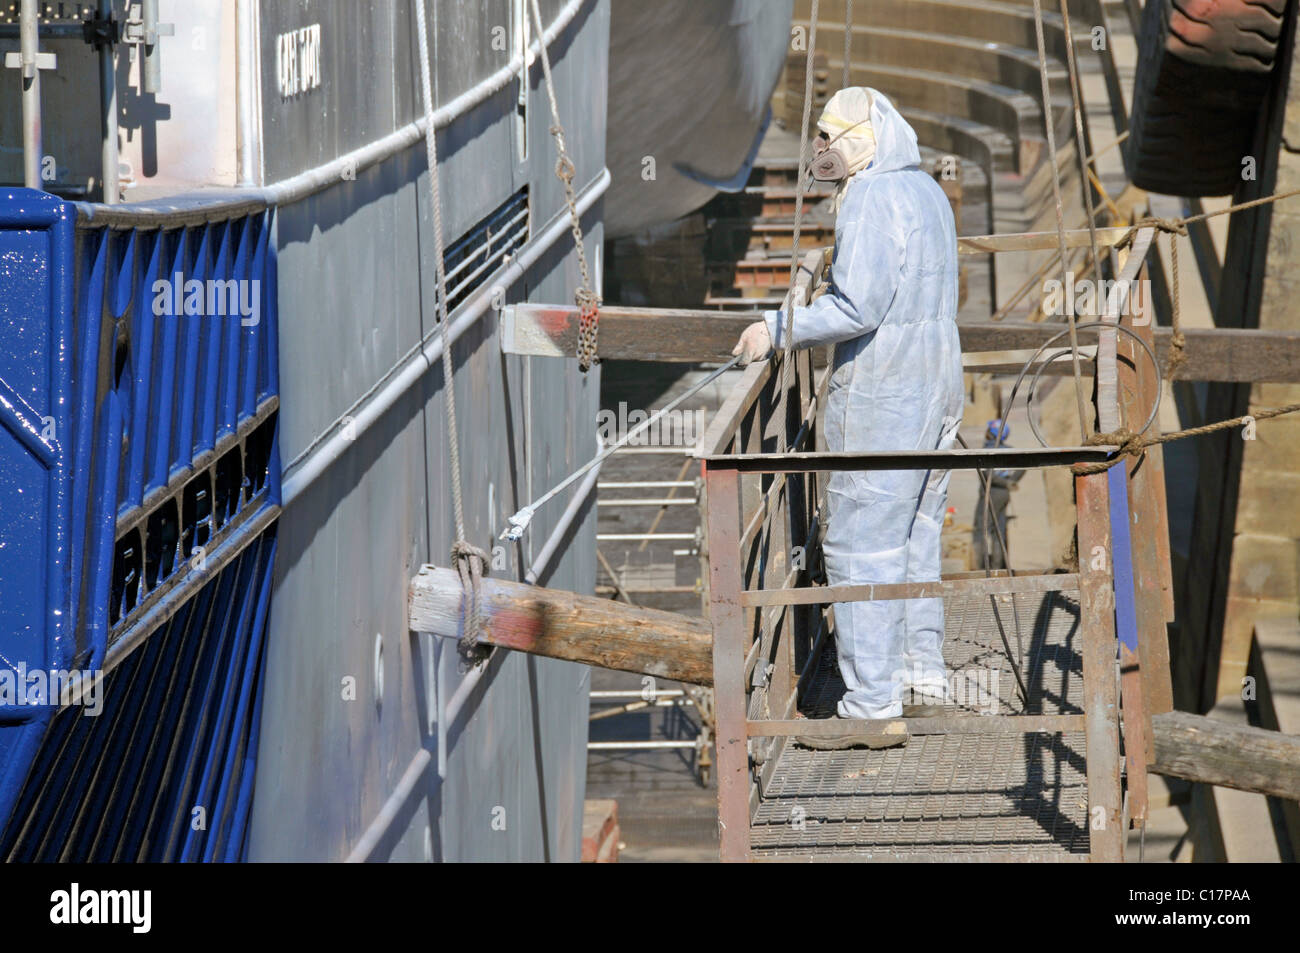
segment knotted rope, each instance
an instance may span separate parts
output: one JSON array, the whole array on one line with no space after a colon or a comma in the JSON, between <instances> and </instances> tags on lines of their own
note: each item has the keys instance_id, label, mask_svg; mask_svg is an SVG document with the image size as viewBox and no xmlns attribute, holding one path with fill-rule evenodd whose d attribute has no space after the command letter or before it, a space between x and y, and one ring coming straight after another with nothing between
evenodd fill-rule
<instances>
[{"instance_id":1,"label":"knotted rope","mask_svg":"<svg viewBox=\"0 0 1300 953\"><path fill-rule=\"evenodd\" d=\"M487 650L479 642L482 627L481 610L481 584L485 566L489 564L489 557L486 552L462 539L453 543L451 550L452 562L460 578L463 590L468 597L463 631L458 643L458 648L463 658L470 664L476 664L487 656Z\"/></svg>"},{"instance_id":2,"label":"knotted rope","mask_svg":"<svg viewBox=\"0 0 1300 953\"><path fill-rule=\"evenodd\" d=\"M1070 469L1077 475L1088 475L1106 471L1128 456L1140 457L1149 446L1168 443L1185 438L1230 429L1256 421L1273 418L1300 411L1300 402L1281 407L1261 409L1247 415L1150 437L1141 437L1127 428L1104 433L1095 433L1087 441L1087 445L1115 445L1119 449L1112 459L1092 464L1076 464Z\"/></svg>"},{"instance_id":3,"label":"knotted rope","mask_svg":"<svg viewBox=\"0 0 1300 953\"><path fill-rule=\"evenodd\" d=\"M434 227L438 319L442 337L443 394L446 408L448 436L448 456L456 540L451 547L451 559L461 578L463 588L469 599L464 632L459 643L468 660L479 661L482 656L477 647L480 633L479 584L489 560L486 553L466 541L452 351L447 335L448 321L443 229L430 65L424 2L416 2L416 7L427 160Z\"/></svg>"}]
</instances>

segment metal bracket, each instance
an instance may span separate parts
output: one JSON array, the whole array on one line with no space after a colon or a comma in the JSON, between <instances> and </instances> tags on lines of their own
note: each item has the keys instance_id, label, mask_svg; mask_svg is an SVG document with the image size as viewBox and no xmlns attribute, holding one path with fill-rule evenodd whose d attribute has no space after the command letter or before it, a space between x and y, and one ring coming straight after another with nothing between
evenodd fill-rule
<instances>
[{"instance_id":1,"label":"metal bracket","mask_svg":"<svg viewBox=\"0 0 1300 953\"><path fill-rule=\"evenodd\" d=\"M125 28L122 32L122 42L126 44L152 46L156 44L160 36L174 36L174 25L170 23L162 23L154 22L151 26L147 19L131 16L124 23Z\"/></svg>"},{"instance_id":2,"label":"metal bracket","mask_svg":"<svg viewBox=\"0 0 1300 953\"><path fill-rule=\"evenodd\" d=\"M113 16L102 17L97 14L82 21L83 41L99 50L105 46L111 47L121 41L120 23Z\"/></svg>"},{"instance_id":3,"label":"metal bracket","mask_svg":"<svg viewBox=\"0 0 1300 953\"><path fill-rule=\"evenodd\" d=\"M23 79L30 79L34 77L37 70L51 70L56 68L57 62L56 54L48 52L39 52L33 57L24 60L22 53L18 51L10 51L5 54L4 64L6 68L21 69Z\"/></svg>"},{"instance_id":4,"label":"metal bracket","mask_svg":"<svg viewBox=\"0 0 1300 953\"><path fill-rule=\"evenodd\" d=\"M174 24L158 22L157 0L144 0L139 5L132 4L131 9L139 10L137 14L128 14L122 33L121 42L134 48L141 48L144 56L144 92L154 94L160 91L161 85L161 71L157 47L158 39L163 36L175 36Z\"/></svg>"}]
</instances>

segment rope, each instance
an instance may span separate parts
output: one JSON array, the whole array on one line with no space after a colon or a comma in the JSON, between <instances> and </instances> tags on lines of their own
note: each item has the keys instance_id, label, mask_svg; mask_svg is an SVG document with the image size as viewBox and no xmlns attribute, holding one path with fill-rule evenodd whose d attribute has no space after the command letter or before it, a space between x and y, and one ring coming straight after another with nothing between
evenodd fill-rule
<instances>
[{"instance_id":1,"label":"rope","mask_svg":"<svg viewBox=\"0 0 1300 953\"><path fill-rule=\"evenodd\" d=\"M1053 167L1052 181L1055 203L1059 248L1059 255L1062 271L1062 287L1068 285L1068 256L1066 243L1063 204L1049 81L1041 0L1033 0L1038 58L1043 104L1043 113L1050 157ZM1086 439L1088 433L1076 325L1072 309L1066 309L1071 349L1076 400L1081 439Z\"/></svg>"},{"instance_id":2,"label":"rope","mask_svg":"<svg viewBox=\"0 0 1300 953\"><path fill-rule=\"evenodd\" d=\"M477 662L481 658L478 646L481 625L479 581L488 562L486 554L466 541L452 352L447 336L448 322L443 229L430 64L424 2L416 2L416 6L422 92L426 124L425 135L435 238L435 270L437 286L437 316L442 336L443 391L447 415L449 468L456 540L451 549L451 559L462 580L462 586L469 596L465 628L459 644L467 658Z\"/></svg>"},{"instance_id":3,"label":"rope","mask_svg":"<svg viewBox=\"0 0 1300 953\"><path fill-rule=\"evenodd\" d=\"M803 209L804 180L808 172L808 141L814 74L814 58L819 8L819 0L812 0L806 54L804 99L802 113L799 162L797 172L789 286L785 301L786 319L781 345L781 382L778 397L777 419L784 419L793 370L792 350L790 344L793 334L796 283L799 269L799 250ZM789 450L782 435L782 450Z\"/></svg>"},{"instance_id":4,"label":"rope","mask_svg":"<svg viewBox=\"0 0 1300 953\"><path fill-rule=\"evenodd\" d=\"M802 112L800 150L796 187L789 283L790 288L789 295L793 295L799 266L799 254L803 209L803 183L808 171L808 140L814 76L814 58L818 17L819 0L812 0L809 31L807 42L805 69L805 86ZM792 302L788 296L786 325L782 342L783 364L793 330L793 311ZM783 376L783 386L789 383Z\"/></svg>"},{"instance_id":5,"label":"rope","mask_svg":"<svg viewBox=\"0 0 1300 953\"><path fill-rule=\"evenodd\" d=\"M479 641L481 634L481 582L485 566L489 564L490 557L485 551L463 540L458 540L451 548L452 560L460 577L463 591L470 595L466 609L466 623L457 647L467 660L479 661L487 655Z\"/></svg>"},{"instance_id":6,"label":"rope","mask_svg":"<svg viewBox=\"0 0 1300 953\"><path fill-rule=\"evenodd\" d=\"M1294 196L1300 195L1300 187L1285 192L1275 193L1265 197L1241 203L1222 209L1176 220L1184 225L1195 223L1219 216L1231 214Z\"/></svg>"},{"instance_id":7,"label":"rope","mask_svg":"<svg viewBox=\"0 0 1300 953\"><path fill-rule=\"evenodd\" d=\"M1097 159L1106 154L1124 142L1129 138L1130 133L1127 131L1118 136L1102 149L1094 151L1088 158L1088 163L1094 167Z\"/></svg>"},{"instance_id":8,"label":"rope","mask_svg":"<svg viewBox=\"0 0 1300 953\"><path fill-rule=\"evenodd\" d=\"M1189 437L1202 435L1234 428L1255 421L1273 418L1300 411L1300 402L1281 407L1262 409L1246 415L1156 436L1144 438L1125 428L1110 432L1093 434L1086 442L1090 445L1116 445L1119 449L1113 459L1093 464L1075 464L1071 470L1077 475L1087 475L1106 471L1118 463L1126 456L1139 456L1150 446L1168 443Z\"/></svg>"},{"instance_id":9,"label":"rope","mask_svg":"<svg viewBox=\"0 0 1300 953\"><path fill-rule=\"evenodd\" d=\"M1076 136L1076 153L1078 160L1090 242L1090 248L1096 274L1100 276L1101 263L1097 234L1092 192L1089 183L1090 172L1085 147L1087 141L1082 110L1082 98L1068 8L1068 0L1059 0L1066 41L1067 63L1071 87L1071 94Z\"/></svg>"},{"instance_id":10,"label":"rope","mask_svg":"<svg viewBox=\"0 0 1300 953\"><path fill-rule=\"evenodd\" d=\"M1300 195L1299 188L1236 204L1219 210L1186 217L1171 219L1148 217L1134 224L1120 245L1130 242L1142 228L1153 228L1170 235L1170 250L1172 277L1171 302L1171 344L1165 372L1166 379L1172 379L1173 372L1187 361L1186 338L1181 327L1179 243L1178 237L1187 237L1189 225L1224 215L1228 215Z\"/></svg>"},{"instance_id":11,"label":"rope","mask_svg":"<svg viewBox=\"0 0 1300 953\"><path fill-rule=\"evenodd\" d=\"M573 183L576 172L575 165L567 153L564 129L561 122L538 0L531 0L531 10L539 40L539 47L547 93L552 117L552 124L549 130L556 140L558 156L554 172L563 185L581 275L582 285L575 293L575 302L579 310L579 339L577 353L580 369L585 373L597 361L597 339L600 298L593 290L583 240L583 235Z\"/></svg>"},{"instance_id":12,"label":"rope","mask_svg":"<svg viewBox=\"0 0 1300 953\"><path fill-rule=\"evenodd\" d=\"M849 87L851 80L851 61L853 6L853 0L845 0L844 37L844 47L842 67L842 81L841 88Z\"/></svg>"}]
</instances>

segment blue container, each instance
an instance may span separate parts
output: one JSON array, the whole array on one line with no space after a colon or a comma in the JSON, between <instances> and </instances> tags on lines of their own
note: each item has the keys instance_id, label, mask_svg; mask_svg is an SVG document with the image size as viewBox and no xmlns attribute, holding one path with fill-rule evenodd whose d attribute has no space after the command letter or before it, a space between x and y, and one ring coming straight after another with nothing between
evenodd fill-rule
<instances>
[{"instance_id":1,"label":"blue container","mask_svg":"<svg viewBox=\"0 0 1300 953\"><path fill-rule=\"evenodd\" d=\"M261 670L280 499L273 210L248 203L141 210L78 206L37 191L14 189L0 194L0 455L0 858L30 860L237 859L241 856L255 761Z\"/></svg>"}]
</instances>

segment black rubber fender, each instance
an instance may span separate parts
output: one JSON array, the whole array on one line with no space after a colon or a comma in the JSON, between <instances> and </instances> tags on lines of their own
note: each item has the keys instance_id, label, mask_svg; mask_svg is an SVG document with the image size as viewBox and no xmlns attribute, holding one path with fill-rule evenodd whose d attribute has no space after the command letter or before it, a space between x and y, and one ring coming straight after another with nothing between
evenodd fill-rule
<instances>
[{"instance_id":1,"label":"black rubber fender","mask_svg":"<svg viewBox=\"0 0 1300 953\"><path fill-rule=\"evenodd\" d=\"M1229 195L1240 185L1264 98L1271 86L1288 0L1147 0L1141 25L1129 138L1124 151L1129 179L1140 188L1157 193L1193 197Z\"/></svg>"}]
</instances>

